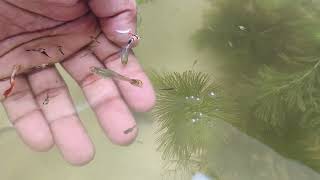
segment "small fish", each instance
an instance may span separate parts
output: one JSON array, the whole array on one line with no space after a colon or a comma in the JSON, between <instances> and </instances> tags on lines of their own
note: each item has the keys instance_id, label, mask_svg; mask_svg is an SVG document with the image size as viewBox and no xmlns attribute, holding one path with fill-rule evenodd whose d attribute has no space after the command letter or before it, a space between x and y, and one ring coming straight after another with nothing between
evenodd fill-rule
<instances>
[{"instance_id":1,"label":"small fish","mask_svg":"<svg viewBox=\"0 0 320 180\"><path fill-rule=\"evenodd\" d=\"M50 58L50 57L47 53L45 49L41 49L40 52L41 53L45 55Z\"/></svg>"},{"instance_id":2,"label":"small fish","mask_svg":"<svg viewBox=\"0 0 320 180\"><path fill-rule=\"evenodd\" d=\"M122 48L120 53L121 55L121 63L123 64L127 64L128 62L128 58L130 49L130 45L129 44L124 48Z\"/></svg>"},{"instance_id":3,"label":"small fish","mask_svg":"<svg viewBox=\"0 0 320 180\"><path fill-rule=\"evenodd\" d=\"M3 94L3 95L6 99L12 92L15 86L15 79L17 72L20 70L21 66L22 65L15 65L13 68L13 69L10 79L10 87L6 90L5 91Z\"/></svg>"},{"instance_id":4,"label":"small fish","mask_svg":"<svg viewBox=\"0 0 320 180\"><path fill-rule=\"evenodd\" d=\"M15 86L15 80L14 82L10 82L10 87L6 90L5 91L3 94L4 97L6 98L10 95L13 90L13 89Z\"/></svg>"},{"instance_id":5,"label":"small fish","mask_svg":"<svg viewBox=\"0 0 320 180\"><path fill-rule=\"evenodd\" d=\"M46 51L47 50L43 48L39 48L37 49L27 49L26 51L41 52L39 53L43 54L48 57L51 58Z\"/></svg>"},{"instance_id":6,"label":"small fish","mask_svg":"<svg viewBox=\"0 0 320 180\"><path fill-rule=\"evenodd\" d=\"M47 105L49 102L49 94L47 94L47 95L44 101L43 100L43 105Z\"/></svg>"},{"instance_id":7,"label":"small fish","mask_svg":"<svg viewBox=\"0 0 320 180\"><path fill-rule=\"evenodd\" d=\"M124 134L128 134L132 132L136 127L136 125L132 126L134 127L129 128L124 131Z\"/></svg>"},{"instance_id":8,"label":"small fish","mask_svg":"<svg viewBox=\"0 0 320 180\"><path fill-rule=\"evenodd\" d=\"M132 79L130 78L113 71L109 69L97 67L90 67L90 72L98 75L105 78L113 77L121 80L126 81L133 85L138 87L142 87L143 83L141 80L136 79Z\"/></svg>"},{"instance_id":9,"label":"small fish","mask_svg":"<svg viewBox=\"0 0 320 180\"><path fill-rule=\"evenodd\" d=\"M59 45L58 48L59 52L63 55L65 55L62 49L62 46Z\"/></svg>"},{"instance_id":10,"label":"small fish","mask_svg":"<svg viewBox=\"0 0 320 180\"><path fill-rule=\"evenodd\" d=\"M128 63L128 58L130 51L130 50L133 46L134 43L140 39L140 38L137 34L133 34L131 31L131 29L127 29L129 30L116 30L116 32L122 34L126 34L130 35L129 41L128 42L125 47L124 47L120 50L121 58L121 63L125 65Z\"/></svg>"}]
</instances>

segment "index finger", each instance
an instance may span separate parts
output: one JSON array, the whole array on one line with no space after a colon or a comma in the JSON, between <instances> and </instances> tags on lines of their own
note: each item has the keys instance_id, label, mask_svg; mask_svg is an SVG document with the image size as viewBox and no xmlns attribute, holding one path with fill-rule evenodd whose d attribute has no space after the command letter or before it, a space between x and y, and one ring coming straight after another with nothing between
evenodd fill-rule
<instances>
[{"instance_id":1,"label":"index finger","mask_svg":"<svg viewBox=\"0 0 320 180\"><path fill-rule=\"evenodd\" d=\"M123 34L116 31L122 31L124 32L129 31L132 33L136 33L136 25L137 17L136 0L90 0L89 5L91 9L100 19L101 27L107 38L114 43L121 46L128 42L130 34Z\"/></svg>"}]
</instances>

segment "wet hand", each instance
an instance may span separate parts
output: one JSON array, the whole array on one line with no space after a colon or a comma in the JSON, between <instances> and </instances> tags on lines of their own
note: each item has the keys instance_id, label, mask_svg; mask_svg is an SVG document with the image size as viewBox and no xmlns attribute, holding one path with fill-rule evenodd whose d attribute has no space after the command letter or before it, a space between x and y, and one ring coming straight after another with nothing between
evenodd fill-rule
<instances>
[{"instance_id":1,"label":"wet hand","mask_svg":"<svg viewBox=\"0 0 320 180\"><path fill-rule=\"evenodd\" d=\"M25 69L40 66L45 64L59 62L81 87L99 122L107 136L113 143L121 145L129 145L135 138L138 131L133 117L130 110L144 112L150 110L155 102L154 91L147 77L132 52L127 65L121 65L119 50L128 42L129 36L116 32L130 30L134 32L136 24L136 9L135 0L38 0L27 1L21 0L6 0L0 2L0 79L9 78L14 66L19 65ZM2 98L2 102L13 125L24 142L33 149L39 151L47 151L55 144L60 150L64 158L72 164L77 165L85 164L93 158L95 150L91 141L77 114L66 84L54 66L50 66L43 69L26 73L19 73L15 78L15 86L8 98ZM143 87L133 86L126 82L112 79L104 79L90 72L90 67L107 67L119 73L143 81ZM1 94L10 86L9 79L0 81L0 90Z\"/></svg>"}]
</instances>

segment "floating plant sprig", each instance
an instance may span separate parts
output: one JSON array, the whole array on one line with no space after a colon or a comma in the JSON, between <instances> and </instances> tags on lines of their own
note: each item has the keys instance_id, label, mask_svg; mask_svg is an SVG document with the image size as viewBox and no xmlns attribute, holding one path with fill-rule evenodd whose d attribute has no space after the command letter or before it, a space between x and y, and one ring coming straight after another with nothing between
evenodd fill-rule
<instances>
[{"instance_id":1,"label":"floating plant sprig","mask_svg":"<svg viewBox=\"0 0 320 180\"><path fill-rule=\"evenodd\" d=\"M197 159L205 153L212 140L215 135L215 123L220 120L232 123L237 123L236 107L229 97L225 95L224 91L217 81L212 81L209 75L205 73L192 71L186 71L182 73L177 72L160 74L154 71L151 76L155 87L157 88L157 104L153 112L158 127L157 132L158 136L157 140L158 144L158 148L162 153L163 160L172 161L178 164L183 164L182 168L194 163L194 159Z\"/></svg>"}]
</instances>

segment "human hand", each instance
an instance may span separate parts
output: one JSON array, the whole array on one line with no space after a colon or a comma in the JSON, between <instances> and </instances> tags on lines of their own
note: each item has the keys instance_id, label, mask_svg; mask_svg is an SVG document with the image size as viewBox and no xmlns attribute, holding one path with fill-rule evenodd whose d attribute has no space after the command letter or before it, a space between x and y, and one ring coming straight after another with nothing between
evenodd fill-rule
<instances>
[{"instance_id":1,"label":"human hand","mask_svg":"<svg viewBox=\"0 0 320 180\"><path fill-rule=\"evenodd\" d=\"M1 0L0 5L0 78L0 91L1 95L10 86L9 78L15 65L22 67L22 71L45 64L59 62L76 81L82 89L88 102L95 112L101 126L106 134L113 143L121 145L129 145L137 135L138 131L136 127L131 131L124 131L135 126L135 122L129 108L142 112L150 110L155 102L154 92L150 82L133 54L129 54L129 61L127 65L122 65L119 58L119 51L128 41L129 35L117 33L117 30L126 30L131 29L134 34L136 23L136 8L135 0L34 0L28 1L22 0ZM50 66L43 69L22 73L18 73L15 79L15 86L8 98L0 98L13 125L24 142L33 149L39 151L48 151L55 143L64 157L70 164L81 165L88 163L94 157L94 148L78 116L65 83L54 66ZM126 82L112 79L104 79L89 72L91 66L109 68L121 74L144 81L141 88L133 86ZM85 47L91 43L93 44L89 50ZM44 51L35 51L43 48Z\"/></svg>"}]
</instances>

